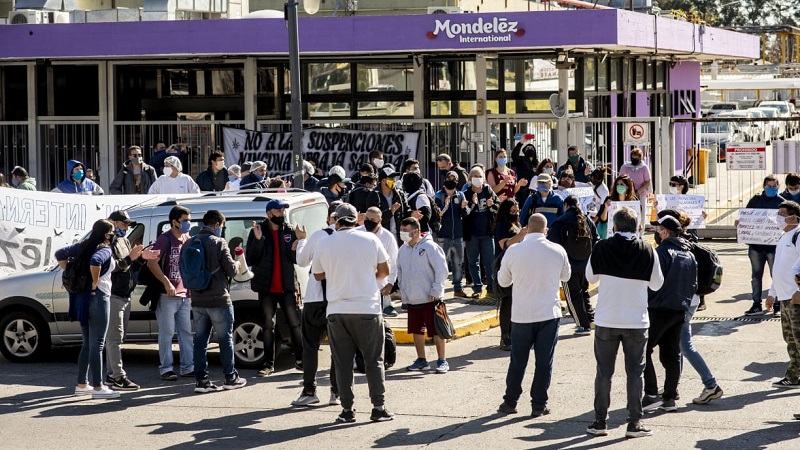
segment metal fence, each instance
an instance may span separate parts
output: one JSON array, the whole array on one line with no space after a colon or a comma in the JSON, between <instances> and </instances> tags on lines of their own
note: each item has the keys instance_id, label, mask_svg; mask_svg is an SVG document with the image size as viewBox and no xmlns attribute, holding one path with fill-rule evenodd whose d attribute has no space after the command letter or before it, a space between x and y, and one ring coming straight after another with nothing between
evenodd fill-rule
<instances>
[{"instance_id":1,"label":"metal fence","mask_svg":"<svg viewBox=\"0 0 800 450\"><path fill-rule=\"evenodd\" d=\"M10 184L10 172L16 166L21 166L27 168L29 159L28 154L29 149L28 136L28 126L27 122L0 122L0 172L6 176Z\"/></svg>"},{"instance_id":2,"label":"metal fence","mask_svg":"<svg viewBox=\"0 0 800 450\"><path fill-rule=\"evenodd\" d=\"M38 146L40 150L39 169L37 180L38 190L45 191L52 190L60 182L67 179L67 161L72 160L77 160L83 163L85 168L91 168L96 171L96 176L100 177L100 159L109 157L101 152L101 144L99 136L99 126L98 122L70 123L39 123L39 139Z\"/></svg>"},{"instance_id":3,"label":"metal fence","mask_svg":"<svg viewBox=\"0 0 800 450\"><path fill-rule=\"evenodd\" d=\"M533 135L531 142L536 149L538 160L541 161L546 158L556 161L558 152L557 121L554 117L539 117L534 115L526 117L521 115L492 115L488 117L492 151L496 151L500 149L505 149L510 153L521 139L526 135Z\"/></svg>"}]
</instances>

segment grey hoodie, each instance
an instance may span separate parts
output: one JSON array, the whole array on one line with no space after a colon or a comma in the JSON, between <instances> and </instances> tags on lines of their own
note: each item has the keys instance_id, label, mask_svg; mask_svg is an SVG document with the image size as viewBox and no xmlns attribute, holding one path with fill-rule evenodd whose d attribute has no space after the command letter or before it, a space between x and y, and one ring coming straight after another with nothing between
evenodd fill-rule
<instances>
[{"instance_id":1,"label":"grey hoodie","mask_svg":"<svg viewBox=\"0 0 800 450\"><path fill-rule=\"evenodd\" d=\"M426 234L413 248L406 242L398 250L398 277L400 290L403 303L415 305L428 303L430 295L440 300L444 294L444 286L448 273L446 257L441 247L433 241L430 234Z\"/></svg>"}]
</instances>

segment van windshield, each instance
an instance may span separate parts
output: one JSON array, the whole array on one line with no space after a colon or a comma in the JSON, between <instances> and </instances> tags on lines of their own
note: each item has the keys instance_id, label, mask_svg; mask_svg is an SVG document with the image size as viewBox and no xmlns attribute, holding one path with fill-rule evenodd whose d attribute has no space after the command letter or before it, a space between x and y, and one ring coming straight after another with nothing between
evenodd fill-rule
<instances>
[{"instance_id":1,"label":"van windshield","mask_svg":"<svg viewBox=\"0 0 800 450\"><path fill-rule=\"evenodd\" d=\"M701 127L701 132L706 133L728 133L730 129L730 123L726 122L711 122L709 123L703 123Z\"/></svg>"}]
</instances>

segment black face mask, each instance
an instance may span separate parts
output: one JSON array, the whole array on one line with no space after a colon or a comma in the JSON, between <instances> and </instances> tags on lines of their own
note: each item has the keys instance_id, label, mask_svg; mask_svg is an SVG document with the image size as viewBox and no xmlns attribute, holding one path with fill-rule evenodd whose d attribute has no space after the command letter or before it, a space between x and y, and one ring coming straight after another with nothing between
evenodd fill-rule
<instances>
[{"instance_id":1,"label":"black face mask","mask_svg":"<svg viewBox=\"0 0 800 450\"><path fill-rule=\"evenodd\" d=\"M278 226L282 226L285 222L285 217L281 216L271 216L269 220L274 224Z\"/></svg>"},{"instance_id":2,"label":"black face mask","mask_svg":"<svg viewBox=\"0 0 800 450\"><path fill-rule=\"evenodd\" d=\"M634 165L638 165L641 161L640 159L636 158L631 158L631 164Z\"/></svg>"},{"instance_id":3,"label":"black face mask","mask_svg":"<svg viewBox=\"0 0 800 450\"><path fill-rule=\"evenodd\" d=\"M457 187L457 183L456 181L448 180L444 182L444 184L445 188L449 190L453 190Z\"/></svg>"},{"instance_id":4,"label":"black face mask","mask_svg":"<svg viewBox=\"0 0 800 450\"><path fill-rule=\"evenodd\" d=\"M379 223L369 220L365 220L364 223L365 229L370 232L374 232L377 228L379 225Z\"/></svg>"},{"instance_id":5,"label":"black face mask","mask_svg":"<svg viewBox=\"0 0 800 450\"><path fill-rule=\"evenodd\" d=\"M660 234L661 233L655 232L654 238L657 245L660 245L662 241L662 238Z\"/></svg>"},{"instance_id":6,"label":"black face mask","mask_svg":"<svg viewBox=\"0 0 800 450\"><path fill-rule=\"evenodd\" d=\"M511 221L516 222L518 220L519 216L519 214L510 214L509 217Z\"/></svg>"}]
</instances>

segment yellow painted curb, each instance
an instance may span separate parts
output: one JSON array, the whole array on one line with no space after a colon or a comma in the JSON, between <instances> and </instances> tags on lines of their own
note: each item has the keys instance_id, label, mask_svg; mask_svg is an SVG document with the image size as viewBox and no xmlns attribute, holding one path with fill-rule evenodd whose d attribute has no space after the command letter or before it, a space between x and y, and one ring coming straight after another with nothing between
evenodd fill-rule
<instances>
[{"instance_id":1,"label":"yellow painted curb","mask_svg":"<svg viewBox=\"0 0 800 450\"><path fill-rule=\"evenodd\" d=\"M489 330L490 329L499 326L499 317L497 311L493 310L481 313L472 318L454 322L456 331L454 339L456 339ZM399 344L413 344L413 335L407 333L407 328L393 328L396 341Z\"/></svg>"}]
</instances>

